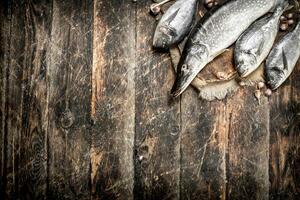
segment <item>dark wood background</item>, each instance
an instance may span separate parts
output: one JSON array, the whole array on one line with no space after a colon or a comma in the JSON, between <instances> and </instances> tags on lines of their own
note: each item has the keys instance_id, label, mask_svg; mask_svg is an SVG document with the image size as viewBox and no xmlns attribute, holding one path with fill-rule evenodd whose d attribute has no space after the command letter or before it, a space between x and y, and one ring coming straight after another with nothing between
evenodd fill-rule
<instances>
[{"instance_id":1,"label":"dark wood background","mask_svg":"<svg viewBox=\"0 0 300 200\"><path fill-rule=\"evenodd\" d=\"M148 13L151 0L138 0L136 4L129 0L1 0L0 15L0 126L1 134L0 185L1 199L151 199L155 200L174 199L300 199L300 68L299 64L289 80L269 99L264 97L259 105L253 94L255 88L243 88L224 101L207 102L199 99L195 90L191 87L179 98L174 100L168 96L174 80L174 76L169 55L153 51L151 47L152 36L157 22Z\"/></svg>"}]
</instances>

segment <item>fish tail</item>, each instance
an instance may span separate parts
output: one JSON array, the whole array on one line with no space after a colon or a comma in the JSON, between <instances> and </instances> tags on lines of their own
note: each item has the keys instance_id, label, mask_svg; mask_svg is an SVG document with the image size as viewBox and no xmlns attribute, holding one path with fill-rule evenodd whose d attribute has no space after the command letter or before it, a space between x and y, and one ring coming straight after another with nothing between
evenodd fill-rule
<instances>
[{"instance_id":1,"label":"fish tail","mask_svg":"<svg viewBox=\"0 0 300 200\"><path fill-rule=\"evenodd\" d=\"M274 11L274 14L278 16L281 16L283 12L284 12L289 9L289 5L288 1L282 1L282 2L278 4Z\"/></svg>"}]
</instances>

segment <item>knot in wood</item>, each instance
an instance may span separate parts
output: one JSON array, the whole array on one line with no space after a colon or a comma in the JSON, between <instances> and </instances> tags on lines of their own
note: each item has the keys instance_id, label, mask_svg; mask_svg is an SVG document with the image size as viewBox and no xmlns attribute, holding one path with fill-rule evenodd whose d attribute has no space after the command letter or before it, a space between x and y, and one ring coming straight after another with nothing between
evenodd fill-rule
<instances>
[{"instance_id":1,"label":"knot in wood","mask_svg":"<svg viewBox=\"0 0 300 200\"><path fill-rule=\"evenodd\" d=\"M178 135L180 131L180 127L177 125L173 126L171 129L171 133L169 133L173 136L174 136Z\"/></svg>"},{"instance_id":2,"label":"knot in wood","mask_svg":"<svg viewBox=\"0 0 300 200\"><path fill-rule=\"evenodd\" d=\"M75 118L73 114L70 110L71 109L66 109L65 112L63 112L60 120L61 124L61 126L65 129L66 129L70 128L73 124L75 120Z\"/></svg>"}]
</instances>

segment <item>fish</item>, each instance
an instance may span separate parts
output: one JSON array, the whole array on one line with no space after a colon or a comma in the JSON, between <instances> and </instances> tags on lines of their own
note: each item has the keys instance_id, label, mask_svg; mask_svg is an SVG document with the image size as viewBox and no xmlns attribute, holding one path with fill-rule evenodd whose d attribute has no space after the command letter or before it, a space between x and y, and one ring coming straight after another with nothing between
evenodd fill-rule
<instances>
[{"instance_id":1,"label":"fish","mask_svg":"<svg viewBox=\"0 0 300 200\"><path fill-rule=\"evenodd\" d=\"M254 23L240 36L235 45L234 53L235 67L239 75L243 78L247 76L257 69L266 58L270 52L275 41L279 28L280 22L280 18L283 13L289 6L288 2L284 2L283 4L278 6L274 11L273 15L268 15L262 18Z\"/></svg>"},{"instance_id":2,"label":"fish","mask_svg":"<svg viewBox=\"0 0 300 200\"><path fill-rule=\"evenodd\" d=\"M266 82L270 89L275 90L282 85L285 81L290 75L295 67L300 55L300 22L298 22L294 30L285 35L285 36L276 43L266 60L265 67L265 74Z\"/></svg>"},{"instance_id":3,"label":"fish","mask_svg":"<svg viewBox=\"0 0 300 200\"><path fill-rule=\"evenodd\" d=\"M221 54L238 39L239 36L255 21L276 7L280 2L280 4L285 0L233 0L226 3L214 12L208 17L204 17L205 20L197 24L192 31L184 49L181 59L177 68L177 74L175 82L171 91L171 95L174 97L178 97L189 85L201 70L216 57Z\"/></svg>"},{"instance_id":4,"label":"fish","mask_svg":"<svg viewBox=\"0 0 300 200\"><path fill-rule=\"evenodd\" d=\"M157 48L166 49L178 43L183 40L185 36L189 33L192 27L194 18L198 7L198 0L177 0L165 13L160 20L156 28L153 39L153 47Z\"/></svg>"}]
</instances>

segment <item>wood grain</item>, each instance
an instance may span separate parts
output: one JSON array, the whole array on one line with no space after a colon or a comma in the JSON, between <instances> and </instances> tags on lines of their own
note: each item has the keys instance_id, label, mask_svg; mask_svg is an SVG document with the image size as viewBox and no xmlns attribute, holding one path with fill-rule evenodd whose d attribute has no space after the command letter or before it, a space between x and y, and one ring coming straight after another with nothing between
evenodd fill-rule
<instances>
[{"instance_id":1,"label":"wood grain","mask_svg":"<svg viewBox=\"0 0 300 200\"><path fill-rule=\"evenodd\" d=\"M268 173L269 157L269 106L268 99L262 95L259 101L257 100L254 94L256 89L255 87L246 87L237 92L236 95L228 99L226 106L229 115L228 140L227 179L227 199L269 199L269 177Z\"/></svg>"},{"instance_id":2,"label":"wood grain","mask_svg":"<svg viewBox=\"0 0 300 200\"><path fill-rule=\"evenodd\" d=\"M6 187L6 196L10 198L18 198L20 195L20 190L19 186L20 178L19 174L20 170L20 162L21 156L20 152L21 136L23 124L23 116L29 115L22 111L27 102L26 98L28 98L28 91L25 91L26 79L24 77L28 69L25 68L26 56L25 50L26 46L26 38L24 37L25 29L25 1L11 2L11 33L19 32L24 34L11 34L10 46L9 50L10 54L9 56L8 73L6 76L6 108L6 127L5 131L7 135L6 158L8 158L6 164L6 173L7 178Z\"/></svg>"},{"instance_id":3,"label":"wood grain","mask_svg":"<svg viewBox=\"0 0 300 200\"><path fill-rule=\"evenodd\" d=\"M9 73L10 43L10 39L11 33L10 29L11 25L11 1L4 1L6 2L1 1L0 6L0 16L2 20L0 20L0 131L0 138L1 136L0 143L0 168L1 166L0 173L0 196L6 197L7 175L7 145L8 134L7 125L6 121L7 121L8 108L7 103L7 99L6 97L8 88L7 85L8 80L7 77Z\"/></svg>"},{"instance_id":4,"label":"wood grain","mask_svg":"<svg viewBox=\"0 0 300 200\"><path fill-rule=\"evenodd\" d=\"M102 0L96 0L94 3L93 60L92 99L91 103L92 107L91 115L94 121L92 133L91 162L92 171L91 174L92 199L133 199L133 179L134 175L133 160L133 147L135 127L134 125L135 117L135 84L134 80L136 67L135 62L135 4L130 1L121 0L114 0L110 1Z\"/></svg>"},{"instance_id":5,"label":"wood grain","mask_svg":"<svg viewBox=\"0 0 300 200\"><path fill-rule=\"evenodd\" d=\"M208 102L199 99L194 89L190 88L182 95L181 104L182 131L181 136L181 199L225 199L226 189L225 185L226 177L226 158L225 153L227 146L227 140L228 130L225 106L223 102Z\"/></svg>"},{"instance_id":6,"label":"wood grain","mask_svg":"<svg viewBox=\"0 0 300 200\"><path fill-rule=\"evenodd\" d=\"M155 19L148 14L151 2L146 0L137 1L137 27L136 31L137 35L136 53L137 65L135 72L135 111L136 115L135 120L135 146L134 150L135 176L134 194L136 199L178 199L180 194L179 190L180 172L180 104L179 99L174 101L170 97L170 90L174 80L174 76L169 55L161 53L152 49L152 39L156 24Z\"/></svg>"},{"instance_id":7,"label":"wood grain","mask_svg":"<svg viewBox=\"0 0 300 200\"><path fill-rule=\"evenodd\" d=\"M90 199L90 145L91 141L89 127L90 117L91 85L92 37L91 27L92 21L92 2L88 0L60 1L55 0L53 3L53 14L51 34L51 49L47 55L50 63L47 71L49 78L49 93L48 97L49 105L49 155L48 164L49 169L48 197L54 199Z\"/></svg>"},{"instance_id":8,"label":"wood grain","mask_svg":"<svg viewBox=\"0 0 300 200\"><path fill-rule=\"evenodd\" d=\"M21 195L28 199L37 198L44 198L46 194L46 186L47 172L46 167L47 151L46 134L47 110L48 106L46 98L47 91L45 71L46 61L45 54L47 47L49 35L49 22L51 18L51 10L44 10L48 7L51 8L51 2L44 1L37 3L32 3L25 1L12 2L8 1L5 8L8 10L2 12L7 14L7 19L11 17L11 25L7 26L7 30L6 37L11 36L11 39L3 40L11 43L3 47L11 47L6 50L4 57L9 58L9 62L4 64L5 75L4 79L5 93L2 98L6 117L4 122L3 141L6 145L6 149L2 154L4 159L9 159L3 166L2 170L7 173L7 177L3 182L3 186L8 198L17 198ZM10 13L9 6L11 6L12 13ZM11 32L21 34L11 34Z\"/></svg>"},{"instance_id":9,"label":"wood grain","mask_svg":"<svg viewBox=\"0 0 300 200\"><path fill-rule=\"evenodd\" d=\"M299 168L300 159L299 147L300 137L299 139L300 128L299 124L300 120L299 116L300 108L299 101L300 103L299 76L300 72L299 68L300 64L299 61L292 75L273 95L270 101L271 105L270 124L271 137L270 142L270 162L269 166L270 182L270 199L300 199L299 178L300 173Z\"/></svg>"},{"instance_id":10,"label":"wood grain","mask_svg":"<svg viewBox=\"0 0 300 200\"><path fill-rule=\"evenodd\" d=\"M23 18L25 25L24 39L25 45L22 54L24 58L22 65L17 67L19 67L23 70L22 80L23 100L21 111L22 115L22 120L21 135L19 140L20 144L19 150L20 152L20 160L19 162L20 168L18 176L20 177L19 183L20 195L24 195L29 199L38 199L45 198L46 194L47 166L47 135L48 107L47 96L48 92L46 71L47 67L46 53L49 49L49 44L51 17L51 9L52 2L47 0L36 2L25 1L25 6L19 9L25 11Z\"/></svg>"},{"instance_id":11,"label":"wood grain","mask_svg":"<svg viewBox=\"0 0 300 200\"><path fill-rule=\"evenodd\" d=\"M169 93L175 77L171 65L169 53L152 49L152 38L157 21L149 14L150 0L140 0L135 3L130 0L71 0L67 1L55 0L5 0L0 2L0 171L0 199L7 199L225 199L300 199L300 151L299 147L300 117L300 68L298 63L290 79L269 98L262 97L259 104L254 95L255 87L244 87L222 101L207 102L198 98L197 91L190 87L179 99L171 99ZM216 69L231 61L222 56L218 61L209 79L214 79Z\"/></svg>"}]
</instances>

